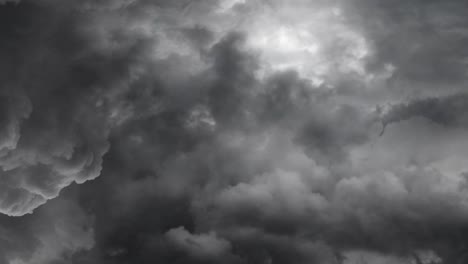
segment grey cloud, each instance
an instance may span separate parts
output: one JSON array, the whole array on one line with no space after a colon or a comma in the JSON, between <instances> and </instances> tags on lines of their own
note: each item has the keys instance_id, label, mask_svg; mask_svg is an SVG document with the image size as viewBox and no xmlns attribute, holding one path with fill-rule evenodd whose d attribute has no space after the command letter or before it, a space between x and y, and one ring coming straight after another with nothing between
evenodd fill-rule
<instances>
[{"instance_id":1,"label":"grey cloud","mask_svg":"<svg viewBox=\"0 0 468 264\"><path fill-rule=\"evenodd\" d=\"M67 263L75 251L88 250L93 247L94 243L93 238L93 221L92 217L86 214L76 202L74 193L67 191L64 195L39 208L34 215L28 215L21 218L11 218L4 215L0 218L0 229L2 233L0 259L3 263L18 263L22 264L37 263Z\"/></svg>"},{"instance_id":2,"label":"grey cloud","mask_svg":"<svg viewBox=\"0 0 468 264\"><path fill-rule=\"evenodd\" d=\"M373 71L381 69L387 64L395 66L395 72L390 80L391 85L385 89L392 91L394 96L400 99L408 96L449 94L465 89L463 84L466 80L466 48L466 26L468 22L465 15L467 7L465 1L452 1L448 2L432 1L365 1L357 0L344 3L350 14L349 21L361 29L366 38L373 47L373 55L368 64L368 70Z\"/></svg>"},{"instance_id":3,"label":"grey cloud","mask_svg":"<svg viewBox=\"0 0 468 264\"><path fill-rule=\"evenodd\" d=\"M358 252L375 261L412 260L428 252L448 263L464 262L466 246L466 168L460 164L468 154L464 152L466 96L459 93L464 78L461 47L464 42L462 29L453 25L465 22L455 10L463 5L457 1L451 5L438 3L422 8L420 1L386 3L369 1L327 2L292 1L289 7L282 1L258 1L246 3L231 1L88 1L77 3L50 0L24 1L18 4L6 3L0 7L1 61L0 158L0 230L5 234L1 240L0 261L26 263L115 264L150 263L354 263ZM321 50L330 61L317 67L336 65L355 69L331 69L323 82L310 81L299 68L265 70L262 52L251 47L250 19L239 22L245 16L253 16L264 5L284 16L297 13L291 24L313 9L325 17L317 25L333 25L332 35L324 44L339 38L339 45ZM414 95L407 104L400 91L409 87ZM380 122L390 125L380 138ZM395 67L395 74L383 74L390 64ZM421 7L429 16L414 16ZM451 89L457 94L440 97ZM434 84L450 89L437 91ZM359 55L360 48L369 54Z\"/></svg>"},{"instance_id":4,"label":"grey cloud","mask_svg":"<svg viewBox=\"0 0 468 264\"><path fill-rule=\"evenodd\" d=\"M468 95L464 94L457 94L445 97L435 97L417 100L414 100L404 104L390 105L388 110L382 115L382 123L385 125L403 121L416 117L421 117L426 118L439 125L450 127L465 127L467 123L468 99Z\"/></svg>"},{"instance_id":5,"label":"grey cloud","mask_svg":"<svg viewBox=\"0 0 468 264\"><path fill-rule=\"evenodd\" d=\"M43 38L38 32L36 37L26 34L40 25L33 24L39 15L29 12L35 8L32 3L23 3L17 6L7 5L3 11L2 22L23 27L22 31L3 36L4 49L17 61L11 62L16 68L5 71L6 85L15 87L15 93L4 89L3 120L4 126L1 163L3 194L7 199L3 200L1 212L8 215L20 216L30 212L45 201L58 195L59 190L74 181L80 182L97 177L100 171L101 156L107 150L106 129L102 124L97 125L100 110L93 112L93 94L85 95L81 86L91 85L85 79L91 77L78 61L66 63L61 56L61 52L79 52L79 46L70 46L70 50L63 50L68 45L67 41L80 41L74 36L63 35L61 40L53 40L54 34L61 34L65 28L57 27L47 34L52 37L49 43L54 53L42 49L41 45L31 46L26 60L20 61L23 55L21 48L30 46L29 41ZM60 15L52 12L49 19L39 21L45 26ZM48 66L35 68L46 58ZM11 40L17 41L17 46L7 46ZM29 15L25 22L20 15ZM17 80L14 76L17 72L21 73ZM74 31L73 23L68 30ZM93 125L94 131L88 130ZM39 3L37 9L43 8Z\"/></svg>"},{"instance_id":6,"label":"grey cloud","mask_svg":"<svg viewBox=\"0 0 468 264\"><path fill-rule=\"evenodd\" d=\"M375 118L373 113L366 113L360 112L360 109L348 105L344 105L332 110L323 110L315 117L307 124L297 139L300 144L304 145L314 158L316 160L320 162L323 161L330 164L330 160L339 162L346 158L348 148L367 142L371 137L373 131L372 127L375 123Z\"/></svg>"},{"instance_id":7,"label":"grey cloud","mask_svg":"<svg viewBox=\"0 0 468 264\"><path fill-rule=\"evenodd\" d=\"M171 229L165 234L168 240L176 246L197 258L214 258L219 257L225 254L228 254L231 249L231 246L229 242L220 238L213 232L206 234L192 234L187 231L182 227Z\"/></svg>"},{"instance_id":8,"label":"grey cloud","mask_svg":"<svg viewBox=\"0 0 468 264\"><path fill-rule=\"evenodd\" d=\"M9 64L10 68L5 68L2 78L7 88L2 88L4 96L3 127L1 164L3 175L1 180L5 198L2 202L1 212L9 215L20 216L32 212L37 206L58 195L61 189L75 182L80 183L98 177L101 171L102 157L107 151L109 146L107 139L111 129L120 123L119 119L125 120L124 111L133 116L133 110L127 106L127 99L123 96L132 84L127 84L127 78L133 73L132 64L139 62L139 58L147 51L146 47L151 41L142 40L135 31L114 31L106 26L106 19L62 5L55 9L55 1L45 1L31 2L27 1L16 6L9 4L2 8L2 24L6 29L2 42L3 52L5 59L1 65ZM136 38L128 42L116 40L116 47L119 53L108 53L111 47L102 47L102 40L127 35ZM90 23L100 21L106 34L101 32ZM158 111L144 105L142 111Z\"/></svg>"}]
</instances>

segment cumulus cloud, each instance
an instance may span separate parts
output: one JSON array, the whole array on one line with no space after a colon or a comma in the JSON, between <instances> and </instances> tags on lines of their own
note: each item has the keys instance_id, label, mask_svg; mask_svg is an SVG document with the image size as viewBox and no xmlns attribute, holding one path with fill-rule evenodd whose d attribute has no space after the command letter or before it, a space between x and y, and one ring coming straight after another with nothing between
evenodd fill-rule
<instances>
[{"instance_id":1,"label":"cumulus cloud","mask_svg":"<svg viewBox=\"0 0 468 264\"><path fill-rule=\"evenodd\" d=\"M39 205L56 196L62 188L73 182L82 182L96 177L100 174L102 156L108 148L106 140L107 128L102 117L104 113L96 104L98 98L95 91L88 90L94 81L90 81L93 75L80 58L64 60L63 54L74 56L84 49L80 44L69 45L75 41L80 42L80 38L66 31L73 31L73 21L67 21L71 26L55 26L48 32L43 31L58 19L66 19L59 14L51 12L48 19L37 21L38 14L34 13L35 3L22 3L16 6L7 4L2 10L2 27L10 26L2 37L2 52L6 64L10 63L10 68L4 68L2 95L3 93L1 162L2 174L2 194L1 213L14 216L19 216L29 213ZM55 37L63 33L70 35L59 39ZM37 4L38 9L47 7ZM45 45L49 45L50 49L44 49ZM50 40L41 41L42 37Z\"/></svg>"},{"instance_id":2,"label":"cumulus cloud","mask_svg":"<svg viewBox=\"0 0 468 264\"><path fill-rule=\"evenodd\" d=\"M169 230L166 234L167 239L176 246L197 258L208 258L219 257L227 253L231 250L231 246L229 242L220 238L218 238L216 234L212 232L207 234L194 235L185 230L183 227L173 229Z\"/></svg>"},{"instance_id":3,"label":"cumulus cloud","mask_svg":"<svg viewBox=\"0 0 468 264\"><path fill-rule=\"evenodd\" d=\"M38 263L103 264L158 263L463 263L467 258L467 148L466 123L467 97L464 92L466 5L460 1L446 3L415 1L301 1L262 0L242 1L173 1L119 0L91 1L26 0L0 2L0 215L0 262L9 264Z\"/></svg>"},{"instance_id":4,"label":"cumulus cloud","mask_svg":"<svg viewBox=\"0 0 468 264\"><path fill-rule=\"evenodd\" d=\"M0 253L0 260L5 263L29 264L30 263L70 263L74 252L84 250L88 250L92 248L94 244L93 237L93 218L85 213L75 200L76 196L73 192L68 192L62 196L52 201L45 206L37 210L34 215L30 215L20 218L13 218L5 216L0 217L2 236L0 243L2 250Z\"/></svg>"},{"instance_id":5,"label":"cumulus cloud","mask_svg":"<svg viewBox=\"0 0 468 264\"><path fill-rule=\"evenodd\" d=\"M390 105L388 111L382 115L382 122L385 127L388 124L404 121L416 117L422 117L441 125L449 127L465 127L467 120L467 95L463 93L442 97L434 97L415 100L405 104Z\"/></svg>"}]
</instances>

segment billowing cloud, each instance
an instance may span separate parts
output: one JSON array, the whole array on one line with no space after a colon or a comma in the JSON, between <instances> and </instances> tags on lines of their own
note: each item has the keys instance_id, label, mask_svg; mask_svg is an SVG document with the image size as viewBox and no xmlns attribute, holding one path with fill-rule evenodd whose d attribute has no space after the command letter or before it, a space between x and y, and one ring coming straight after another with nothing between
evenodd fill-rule
<instances>
[{"instance_id":1,"label":"billowing cloud","mask_svg":"<svg viewBox=\"0 0 468 264\"><path fill-rule=\"evenodd\" d=\"M167 239L177 247L191 255L197 258L214 258L219 257L225 254L228 254L231 249L231 245L228 241L218 238L216 234L214 233L195 235L191 234L182 227L169 230L166 234Z\"/></svg>"},{"instance_id":2,"label":"billowing cloud","mask_svg":"<svg viewBox=\"0 0 468 264\"><path fill-rule=\"evenodd\" d=\"M468 95L464 94L456 94L444 97L434 97L415 100L405 104L391 105L387 111L382 117L382 122L384 126L390 124L407 120L418 117L425 118L437 124L449 127L466 127L468 119L467 117L468 111Z\"/></svg>"},{"instance_id":3,"label":"billowing cloud","mask_svg":"<svg viewBox=\"0 0 468 264\"><path fill-rule=\"evenodd\" d=\"M74 252L85 250L89 250L94 246L93 235L93 217L87 214L81 208L76 202L76 195L72 192L68 192L37 210L34 215L28 215L21 218L13 218L5 216L0 217L2 236L0 243L2 249L0 253L0 260L5 263L16 263L20 264L31 263L70 263Z\"/></svg>"},{"instance_id":4,"label":"billowing cloud","mask_svg":"<svg viewBox=\"0 0 468 264\"><path fill-rule=\"evenodd\" d=\"M467 97L465 91L466 4L459 0L448 3L413 1L297 1L267 0L235 1L214 0L186 1L107 0L95 1L22 0L0 2L0 262L9 264L50 263L89 264L172 263L347 263L466 263L468 206Z\"/></svg>"},{"instance_id":5,"label":"billowing cloud","mask_svg":"<svg viewBox=\"0 0 468 264\"><path fill-rule=\"evenodd\" d=\"M98 91L90 90L92 85L97 85L98 81L94 80L95 72L85 64L87 54L80 55L87 47L83 46L81 37L75 34L74 21L58 11L48 10L46 4L28 2L17 5L7 5L2 8L2 26L6 31L2 36L3 73L2 78L2 124L1 165L2 173L1 180L2 198L0 212L7 215L20 216L30 212L48 200L57 196L62 188L73 182L81 183L100 175L102 156L109 148L106 140L108 129L104 117L105 113L98 103L99 99ZM70 59L64 59L66 53ZM43 10L44 14L34 9Z\"/></svg>"}]
</instances>

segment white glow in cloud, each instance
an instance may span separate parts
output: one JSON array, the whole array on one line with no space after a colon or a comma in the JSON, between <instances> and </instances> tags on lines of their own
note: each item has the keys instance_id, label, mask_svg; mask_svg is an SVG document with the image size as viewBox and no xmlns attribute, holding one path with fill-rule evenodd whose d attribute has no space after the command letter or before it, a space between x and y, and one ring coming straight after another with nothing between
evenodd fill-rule
<instances>
[{"instance_id":1,"label":"white glow in cloud","mask_svg":"<svg viewBox=\"0 0 468 264\"><path fill-rule=\"evenodd\" d=\"M347 26L341 11L338 7L316 7L309 3L305 4L297 4L287 7L278 7L273 5L253 6L255 14L241 25L242 30L246 31L248 35L248 46L260 53L265 72L290 69L297 70L302 76L311 80L317 84L321 84L336 73L355 74L366 77L365 60L371 53L371 49L364 37Z\"/></svg>"}]
</instances>

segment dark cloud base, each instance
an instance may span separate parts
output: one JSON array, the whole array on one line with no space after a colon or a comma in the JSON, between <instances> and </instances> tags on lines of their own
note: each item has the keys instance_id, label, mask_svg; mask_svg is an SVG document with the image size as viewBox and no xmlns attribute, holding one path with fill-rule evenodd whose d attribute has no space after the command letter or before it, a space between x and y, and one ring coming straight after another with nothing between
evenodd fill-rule
<instances>
[{"instance_id":1,"label":"dark cloud base","mask_svg":"<svg viewBox=\"0 0 468 264\"><path fill-rule=\"evenodd\" d=\"M101 0L97 1L27 0L0 2L0 263L13 264L253 263L425 263L468 263L468 171L461 165L468 156L465 149L468 106L466 90L466 4L462 1L336 1L230 1L213 0L191 1ZM253 34L239 20L255 19L259 6L279 13L306 6L326 10L330 8L339 19L337 31L344 43L323 51L325 57L338 66L323 75L323 82L311 81L296 68L265 70L262 51L249 46ZM362 41L368 49L363 56L345 53L353 49L345 40ZM339 65L359 68L354 72L346 72Z\"/></svg>"}]
</instances>

